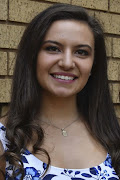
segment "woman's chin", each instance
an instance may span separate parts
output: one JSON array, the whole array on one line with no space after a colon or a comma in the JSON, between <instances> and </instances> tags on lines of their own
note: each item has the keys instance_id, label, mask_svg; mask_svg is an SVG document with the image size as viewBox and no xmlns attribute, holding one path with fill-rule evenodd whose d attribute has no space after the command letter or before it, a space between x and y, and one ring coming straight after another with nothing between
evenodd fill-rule
<instances>
[{"instance_id":1,"label":"woman's chin","mask_svg":"<svg viewBox=\"0 0 120 180\"><path fill-rule=\"evenodd\" d=\"M70 89L62 89L64 88L60 89L52 89L54 88L47 90L43 89L43 94L46 94L52 97L59 97L63 98L61 97L65 98L68 97L72 97L76 95L78 93L76 92L70 91Z\"/></svg>"},{"instance_id":2,"label":"woman's chin","mask_svg":"<svg viewBox=\"0 0 120 180\"><path fill-rule=\"evenodd\" d=\"M59 97L63 98L61 97L65 98L67 97L71 97L75 94L69 92L65 92L61 91L62 92L57 92L53 93L53 96Z\"/></svg>"}]
</instances>

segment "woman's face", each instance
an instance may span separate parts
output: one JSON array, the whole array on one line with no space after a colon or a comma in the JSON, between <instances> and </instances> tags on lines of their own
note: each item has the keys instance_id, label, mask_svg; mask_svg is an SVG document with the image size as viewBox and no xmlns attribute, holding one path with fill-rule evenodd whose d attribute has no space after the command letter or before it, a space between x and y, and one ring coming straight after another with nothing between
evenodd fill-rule
<instances>
[{"instance_id":1,"label":"woman's face","mask_svg":"<svg viewBox=\"0 0 120 180\"><path fill-rule=\"evenodd\" d=\"M62 97L74 96L83 89L87 82L89 78L94 58L94 37L92 32L90 28L86 23L82 21L68 20L60 20L54 22L49 29L45 37L41 48L38 54L37 61L37 78L39 83L42 88L44 93L48 93L55 96Z\"/></svg>"}]
</instances>

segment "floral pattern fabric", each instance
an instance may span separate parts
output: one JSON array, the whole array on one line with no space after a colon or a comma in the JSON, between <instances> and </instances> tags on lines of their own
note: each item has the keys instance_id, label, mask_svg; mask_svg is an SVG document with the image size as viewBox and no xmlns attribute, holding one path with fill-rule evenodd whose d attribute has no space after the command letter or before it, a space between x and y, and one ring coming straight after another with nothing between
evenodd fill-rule
<instances>
[{"instance_id":1,"label":"floral pattern fabric","mask_svg":"<svg viewBox=\"0 0 120 180\"><path fill-rule=\"evenodd\" d=\"M25 175L23 180L90 180L117 180L119 179L113 167L112 166L111 158L109 154L107 154L107 156L104 162L97 166L89 168L83 169L65 169L52 166L51 165L47 172L43 177L43 175L47 166L47 164L43 162L36 157L32 154L26 149L25 149L21 155L21 159L24 165L24 169ZM4 150L7 150L7 146L8 142L6 138L6 130L4 126L0 123L0 139L3 145ZM6 165L6 180L13 180L13 179L10 178L12 173L12 167L7 160ZM18 175L14 180L19 180L21 175Z\"/></svg>"}]
</instances>

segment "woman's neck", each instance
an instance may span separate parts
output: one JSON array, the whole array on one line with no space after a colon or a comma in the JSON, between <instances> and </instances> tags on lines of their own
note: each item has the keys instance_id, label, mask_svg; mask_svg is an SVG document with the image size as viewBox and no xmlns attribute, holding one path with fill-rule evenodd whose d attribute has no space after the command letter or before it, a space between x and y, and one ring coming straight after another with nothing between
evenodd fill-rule
<instances>
[{"instance_id":1,"label":"woman's neck","mask_svg":"<svg viewBox=\"0 0 120 180\"><path fill-rule=\"evenodd\" d=\"M61 126L61 124L66 126L68 124L75 120L79 117L79 114L77 109L76 98L75 96L69 97L55 97L47 95L43 95L41 106L40 113L40 118L42 121L46 121L46 122L50 121L52 123L56 125Z\"/></svg>"}]
</instances>

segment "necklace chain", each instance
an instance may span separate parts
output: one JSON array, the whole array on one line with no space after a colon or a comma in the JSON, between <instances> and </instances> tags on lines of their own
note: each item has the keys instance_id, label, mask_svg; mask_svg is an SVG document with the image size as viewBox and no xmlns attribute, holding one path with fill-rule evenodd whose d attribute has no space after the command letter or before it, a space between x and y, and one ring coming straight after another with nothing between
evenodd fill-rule
<instances>
[{"instance_id":1,"label":"necklace chain","mask_svg":"<svg viewBox=\"0 0 120 180\"><path fill-rule=\"evenodd\" d=\"M49 125L51 125L56 128L62 131L62 135L65 137L69 135L68 134L66 130L64 130L78 120L79 117L76 118L78 119L76 119L72 122L63 128L60 128L50 122L42 121L48 124Z\"/></svg>"}]
</instances>

